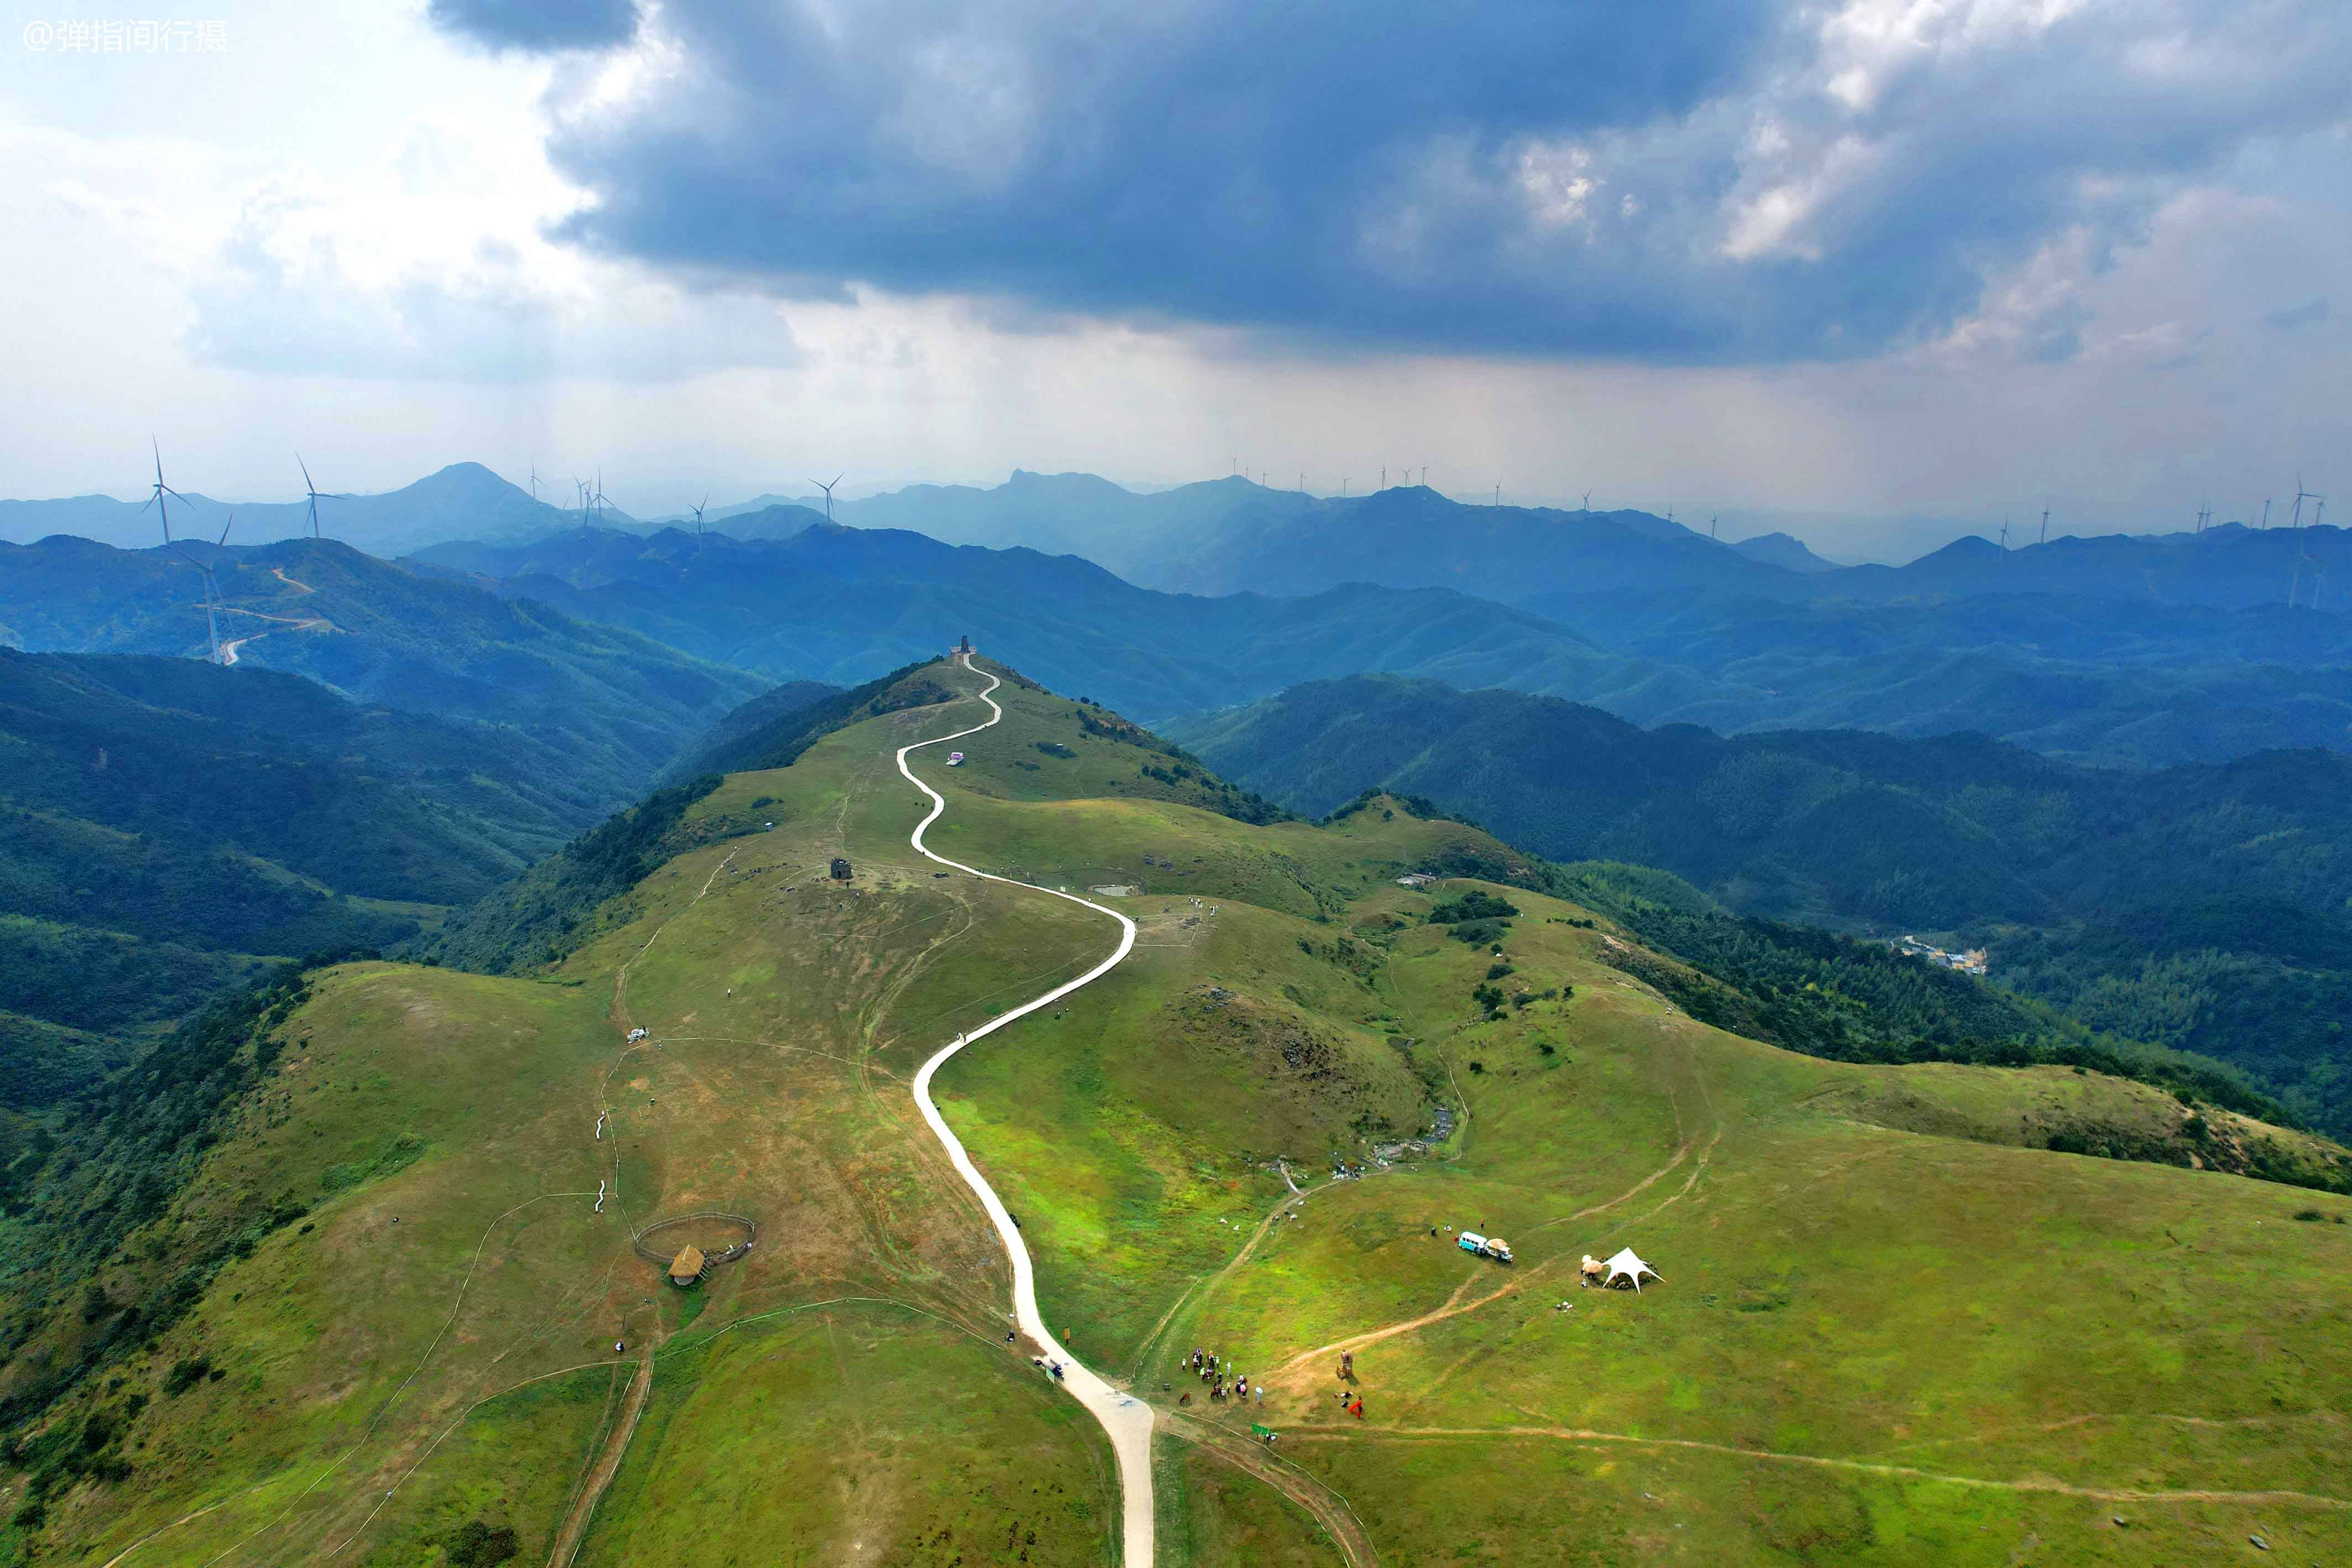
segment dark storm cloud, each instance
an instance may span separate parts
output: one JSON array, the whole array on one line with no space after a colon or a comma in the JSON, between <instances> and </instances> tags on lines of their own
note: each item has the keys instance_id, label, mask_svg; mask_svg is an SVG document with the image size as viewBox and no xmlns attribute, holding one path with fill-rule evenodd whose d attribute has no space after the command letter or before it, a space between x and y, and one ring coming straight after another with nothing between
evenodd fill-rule
<instances>
[{"instance_id":1,"label":"dark storm cloud","mask_svg":"<svg viewBox=\"0 0 2352 1568\"><path fill-rule=\"evenodd\" d=\"M634 0L430 0L428 14L434 25L496 48L541 51L609 47L627 42L635 34L637 20Z\"/></svg>"},{"instance_id":2,"label":"dark storm cloud","mask_svg":"<svg viewBox=\"0 0 2352 1568\"><path fill-rule=\"evenodd\" d=\"M2303 0L2227 6L2211 0L1759 3L1755 0L1343 5L1227 0L1134 6L908 0L749 5L670 0L658 10L639 89L621 103L558 104L552 157L597 200L567 231L580 244L667 264L743 273L784 291L836 294L848 285L992 296L1034 309L1241 326L1297 340L1685 361L1776 361L1864 355L1937 331L1976 308L1988 277L2069 235L2093 258L2135 236L2167 197L2258 145L2339 121L2352 8ZM2059 331L2036 351L2063 359L2076 339Z\"/></svg>"}]
</instances>

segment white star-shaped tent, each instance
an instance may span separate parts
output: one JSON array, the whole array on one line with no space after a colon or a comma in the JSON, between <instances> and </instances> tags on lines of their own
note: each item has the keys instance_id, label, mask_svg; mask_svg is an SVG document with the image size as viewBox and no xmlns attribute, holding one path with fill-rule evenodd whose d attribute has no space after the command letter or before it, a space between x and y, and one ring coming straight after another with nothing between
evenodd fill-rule
<instances>
[{"instance_id":1,"label":"white star-shaped tent","mask_svg":"<svg viewBox=\"0 0 2352 1568\"><path fill-rule=\"evenodd\" d=\"M1621 1276L1630 1282L1639 1294L1641 1288L1641 1276L1645 1273L1663 1283L1663 1278L1627 1247L1610 1259L1606 1262L1607 1274L1603 1288L1613 1286Z\"/></svg>"}]
</instances>

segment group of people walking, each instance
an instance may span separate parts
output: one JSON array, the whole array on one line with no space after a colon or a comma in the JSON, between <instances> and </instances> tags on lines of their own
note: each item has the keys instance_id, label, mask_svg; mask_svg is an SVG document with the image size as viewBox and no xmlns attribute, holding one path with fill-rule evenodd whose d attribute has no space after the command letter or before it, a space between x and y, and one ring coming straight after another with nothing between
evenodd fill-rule
<instances>
[{"instance_id":1,"label":"group of people walking","mask_svg":"<svg viewBox=\"0 0 2352 1568\"><path fill-rule=\"evenodd\" d=\"M1263 1386L1253 1386L1247 1375L1223 1365L1216 1352L1196 1347L1182 1364L1209 1386L1209 1399L1219 1402L1231 1399L1236 1402L1263 1404ZM1192 1396L1189 1391L1179 1399L1179 1405L1190 1405Z\"/></svg>"}]
</instances>

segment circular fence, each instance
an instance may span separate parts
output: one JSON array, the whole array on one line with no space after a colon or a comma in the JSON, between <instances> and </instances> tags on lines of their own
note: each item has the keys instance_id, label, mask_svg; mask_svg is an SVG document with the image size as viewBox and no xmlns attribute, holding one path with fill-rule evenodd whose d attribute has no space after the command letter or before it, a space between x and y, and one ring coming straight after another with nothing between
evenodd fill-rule
<instances>
[{"instance_id":1,"label":"circular fence","mask_svg":"<svg viewBox=\"0 0 2352 1568\"><path fill-rule=\"evenodd\" d=\"M707 1267L716 1267L740 1260L755 1243L759 1227L747 1217L717 1211L703 1211L660 1220L636 1232L632 1238L633 1250L644 1260L667 1268L672 1261L678 1249L674 1245L665 1249L653 1239L666 1233L673 1233L688 1227L719 1223L740 1228L742 1238L720 1249L703 1248Z\"/></svg>"}]
</instances>

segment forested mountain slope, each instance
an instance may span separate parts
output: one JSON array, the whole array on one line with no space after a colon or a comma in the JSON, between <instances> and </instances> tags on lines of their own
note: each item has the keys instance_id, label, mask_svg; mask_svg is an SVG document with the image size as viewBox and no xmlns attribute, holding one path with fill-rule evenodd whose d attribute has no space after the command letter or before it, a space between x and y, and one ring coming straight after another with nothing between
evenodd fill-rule
<instances>
[{"instance_id":1,"label":"forested mountain slope","mask_svg":"<svg viewBox=\"0 0 2352 1568\"><path fill-rule=\"evenodd\" d=\"M418 915L477 898L558 841L572 808L537 783L550 758L518 735L355 706L308 681L271 672L143 656L26 655L0 650L0 1013L6 1013L0 1101L21 1108L49 1103L128 1056L139 1040L253 972L250 956L389 946L416 933Z\"/></svg>"},{"instance_id":2,"label":"forested mountain slope","mask_svg":"<svg viewBox=\"0 0 2352 1568\"><path fill-rule=\"evenodd\" d=\"M2344 1026L2352 987L2352 758L2328 750L2268 753L2224 765L2128 774L2068 766L1977 737L1912 740L1853 732L1765 733L1727 738L1687 726L1644 731L1589 707L1505 691L1458 692L1430 683L1370 677L1302 685L1266 704L1178 726L1173 733L1236 780L1303 811L1325 810L1372 784L1429 797L1557 860L1609 859L1670 869L1738 911L1883 933L1935 932L1961 946L1992 945L1995 977L2117 1032L2232 1060L2273 1083L2331 1127L2352 1125Z\"/></svg>"}]
</instances>

